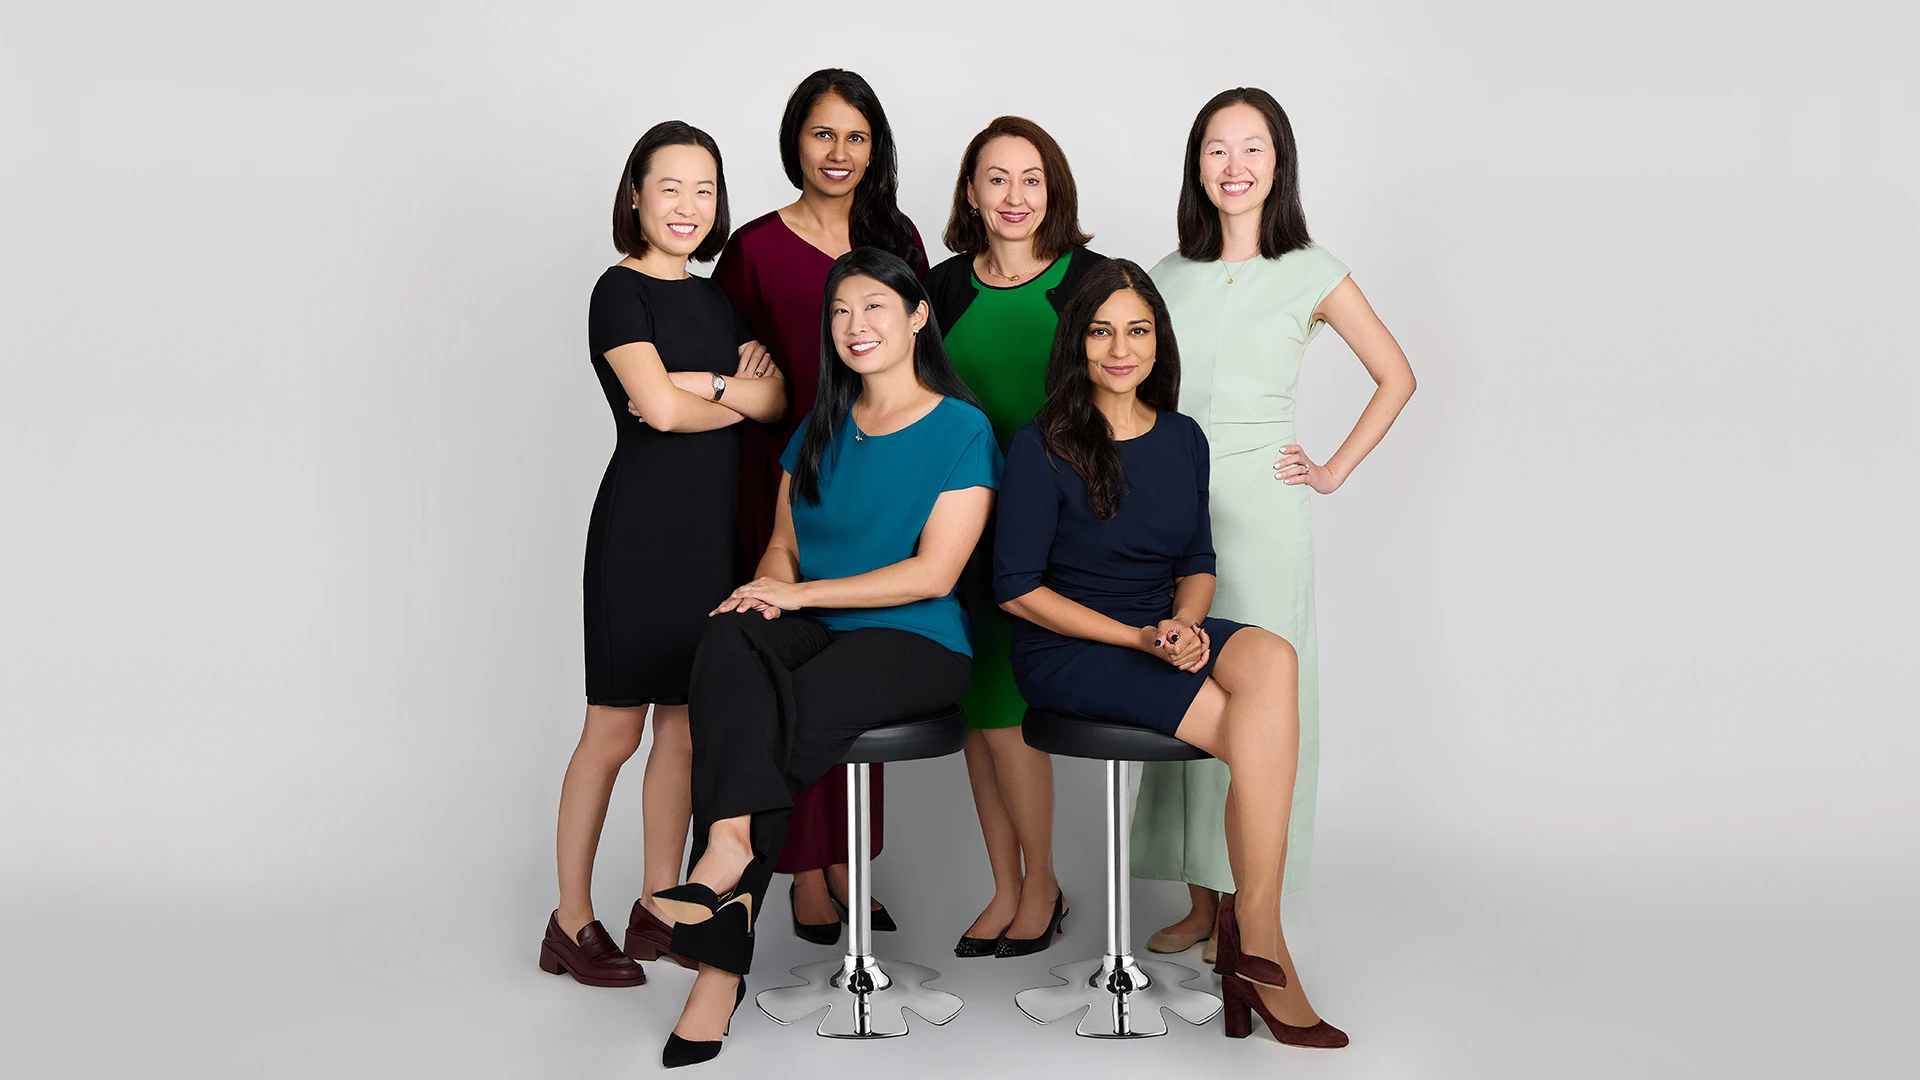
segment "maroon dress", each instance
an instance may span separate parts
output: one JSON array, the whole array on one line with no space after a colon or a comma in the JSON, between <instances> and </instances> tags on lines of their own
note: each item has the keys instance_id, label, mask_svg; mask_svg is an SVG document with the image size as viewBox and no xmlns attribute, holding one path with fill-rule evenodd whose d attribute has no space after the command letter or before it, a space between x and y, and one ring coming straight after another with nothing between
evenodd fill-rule
<instances>
[{"instance_id":1,"label":"maroon dress","mask_svg":"<svg viewBox=\"0 0 1920 1080\"><path fill-rule=\"evenodd\" d=\"M793 232L775 210L734 230L712 274L756 339L762 343L785 376L790 398L786 416L775 424L741 423L737 558L742 580L750 576L764 553L774 525L776 500L782 473L779 458L794 430L814 405L819 382L819 360L825 284L834 259ZM844 770L834 769L796 799L787 837L776 871L792 874L847 861L846 787ZM871 835L874 855L883 847L884 766L872 766ZM929 267L916 229L913 268L923 278Z\"/></svg>"}]
</instances>

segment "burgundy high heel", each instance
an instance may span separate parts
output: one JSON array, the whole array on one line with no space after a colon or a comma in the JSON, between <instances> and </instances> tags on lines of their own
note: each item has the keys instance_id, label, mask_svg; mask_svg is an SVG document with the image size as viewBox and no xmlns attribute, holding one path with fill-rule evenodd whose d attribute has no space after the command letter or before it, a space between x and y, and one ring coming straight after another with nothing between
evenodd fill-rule
<instances>
[{"instance_id":1,"label":"burgundy high heel","mask_svg":"<svg viewBox=\"0 0 1920 1080\"><path fill-rule=\"evenodd\" d=\"M1240 979L1278 989L1287 988L1287 978L1284 970L1277 962L1241 951L1233 893L1223 897L1219 915L1215 972L1225 977L1236 976Z\"/></svg>"},{"instance_id":2,"label":"burgundy high heel","mask_svg":"<svg viewBox=\"0 0 1920 1080\"><path fill-rule=\"evenodd\" d=\"M1252 1034L1252 1013L1257 1012L1277 1041L1283 1044L1312 1048L1335 1049L1347 1046L1350 1040L1345 1033L1322 1020L1309 1027L1297 1027L1277 1020L1266 1007L1256 986L1244 979L1223 979L1225 1033L1228 1038L1245 1039Z\"/></svg>"}]
</instances>

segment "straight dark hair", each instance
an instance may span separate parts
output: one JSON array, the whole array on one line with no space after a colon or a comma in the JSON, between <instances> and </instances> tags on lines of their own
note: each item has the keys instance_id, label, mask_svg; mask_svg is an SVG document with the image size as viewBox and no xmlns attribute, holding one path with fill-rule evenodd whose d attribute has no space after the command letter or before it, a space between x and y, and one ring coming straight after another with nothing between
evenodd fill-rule
<instances>
[{"instance_id":1,"label":"straight dark hair","mask_svg":"<svg viewBox=\"0 0 1920 1080\"><path fill-rule=\"evenodd\" d=\"M1300 195L1298 152L1293 130L1283 109L1270 93L1260 88L1239 87L1218 93L1201 109L1190 130L1177 213L1179 253L1194 262L1220 259L1224 239L1218 210L1208 198L1200 178L1200 150L1207 126L1215 114L1231 105L1246 104L1261 113L1267 125L1274 158L1273 182L1262 208L1260 230L1260 256L1274 259L1311 243Z\"/></svg>"},{"instance_id":2,"label":"straight dark hair","mask_svg":"<svg viewBox=\"0 0 1920 1080\"><path fill-rule=\"evenodd\" d=\"M706 262L718 257L730 234L729 202L722 158L716 142L705 132L678 119L657 123L645 132L630 152L617 190L612 213L612 233L615 249L630 257L641 257L650 247L641 228L639 212L635 207L654 154L664 147L682 145L699 146L712 156L716 171L716 212L712 228L690 257L693 261Z\"/></svg>"},{"instance_id":3,"label":"straight dark hair","mask_svg":"<svg viewBox=\"0 0 1920 1080\"><path fill-rule=\"evenodd\" d=\"M1097 520L1111 520L1128 490L1121 455L1108 420L1095 406L1085 338L1100 307L1116 292L1132 291L1146 303L1155 322L1156 350L1153 369L1136 389L1138 399L1162 413L1176 411L1180 378L1178 347L1165 301L1145 271L1131 260L1109 259L1088 270L1064 304L1058 322L1046 378L1047 401L1036 416L1038 432L1049 455L1065 461L1086 484L1089 504Z\"/></svg>"},{"instance_id":4,"label":"straight dark hair","mask_svg":"<svg viewBox=\"0 0 1920 1080\"><path fill-rule=\"evenodd\" d=\"M914 338L913 362L918 380L930 390L980 408L979 400L956 373L948 357L926 293L910 264L895 254L870 247L855 248L834 261L825 285L822 304L820 374L815 404L806 421L790 487L790 502L796 504L803 497L810 506L820 504L820 477L836 431L840 430L862 385L862 378L841 358L833 335L831 299L842 280L855 275L870 277L899 296L909 316L920 304L928 304L929 318Z\"/></svg>"},{"instance_id":5,"label":"straight dark hair","mask_svg":"<svg viewBox=\"0 0 1920 1080\"><path fill-rule=\"evenodd\" d=\"M951 212L943 239L948 249L961 254L977 254L986 249L988 232L984 221L968 201L968 189L978 165L979 157L987 143L1002 136L1023 139L1035 148L1041 158L1047 195L1045 215L1033 240L1035 258L1053 260L1075 247L1087 245L1093 237L1081 228L1078 217L1077 190L1066 157L1058 144L1040 125L1019 116L1000 116L972 138L963 155L955 188Z\"/></svg>"},{"instance_id":6,"label":"straight dark hair","mask_svg":"<svg viewBox=\"0 0 1920 1080\"><path fill-rule=\"evenodd\" d=\"M821 98L833 93L865 117L872 142L868 167L854 191L849 218L849 241L854 248L873 247L895 254L912 264L919 250L910 221L897 207L898 173L897 153L890 125L874 91L859 74L842 69L829 68L816 71L804 78L788 98L780 128L781 156L786 176L796 189L805 190L798 148L805 119Z\"/></svg>"}]
</instances>

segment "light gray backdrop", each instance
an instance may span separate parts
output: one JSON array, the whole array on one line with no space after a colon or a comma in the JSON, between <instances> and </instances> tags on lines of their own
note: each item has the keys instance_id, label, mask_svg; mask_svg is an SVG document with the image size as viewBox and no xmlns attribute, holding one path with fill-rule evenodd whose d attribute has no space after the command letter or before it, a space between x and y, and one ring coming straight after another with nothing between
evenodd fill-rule
<instances>
[{"instance_id":1,"label":"light gray backdrop","mask_svg":"<svg viewBox=\"0 0 1920 1080\"><path fill-rule=\"evenodd\" d=\"M300 1073L583 1075L648 1069L681 993L671 971L627 996L538 979L532 952L550 905L554 802L581 715L579 582L584 526L613 432L586 360L585 317L620 161L646 125L677 116L712 131L726 155L736 223L790 200L774 140L782 100L802 74L829 63L861 70L883 96L901 145L903 208L936 241L964 140L1003 111L1039 120L1070 154L1096 248L1149 264L1170 249L1183 136L1197 107L1224 86L1264 85L1293 117L1312 234L1344 260L1411 358L1422 388L1387 440L1338 494L1316 502L1325 744L1315 885L1289 908L1317 1002L1357 1043L1298 1066L1376 1075L1663 1071L1887 1065L1894 959L1915 945L1901 912L1920 898L1915 551L1920 105L1914 14L1900 5L1523 4L871 6L340 2L16 5L0 17L0 476L0 873L9 1054L32 1071ZM1088 1046L1018 1018L1003 995L1098 945L1098 767L1061 764L1061 870L1082 914L1069 944L1017 973L940 958L989 891L959 758L896 768L878 887L910 928L893 946L977 988L961 1021L886 1048L838 1047L757 1019L726 1060L858 1063L1012 1075ZM1311 350L1301 393L1301 441L1322 460L1345 435L1372 385L1331 333ZM616 932L639 883L638 767L617 792L595 898ZM1275 1069L1301 1052L1222 1041L1214 1031L1099 1052ZM1141 885L1141 933L1182 907L1177 888ZM579 1025L601 1038L590 1061L557 1053Z\"/></svg>"}]
</instances>

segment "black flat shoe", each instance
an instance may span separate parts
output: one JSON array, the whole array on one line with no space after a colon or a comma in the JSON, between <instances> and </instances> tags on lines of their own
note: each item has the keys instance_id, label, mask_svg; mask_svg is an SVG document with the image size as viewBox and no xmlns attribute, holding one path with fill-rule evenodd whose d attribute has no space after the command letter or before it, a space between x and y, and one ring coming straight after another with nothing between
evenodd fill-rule
<instances>
[{"instance_id":1,"label":"black flat shoe","mask_svg":"<svg viewBox=\"0 0 1920 1080\"><path fill-rule=\"evenodd\" d=\"M662 1051L662 1068L675 1068L710 1061L719 1054L723 1044L721 1040L688 1040L671 1033ZM737 1011L744 998L745 990L744 977L739 984L733 1014ZM730 1032L730 1024L733 1013L730 1013L726 1034Z\"/></svg>"},{"instance_id":2,"label":"black flat shoe","mask_svg":"<svg viewBox=\"0 0 1920 1080\"><path fill-rule=\"evenodd\" d=\"M1039 938L1019 939L1003 936L997 944L994 954L997 958L1004 958L1028 955L1047 949L1062 930L1064 917L1067 912L1063 891L1057 892L1051 920L1047 929Z\"/></svg>"},{"instance_id":3,"label":"black flat shoe","mask_svg":"<svg viewBox=\"0 0 1920 1080\"><path fill-rule=\"evenodd\" d=\"M841 929L841 921L823 924L815 924L802 922L795 913L792 917L793 933L800 939L817 945L833 946L839 941ZM789 890L790 910L793 906L795 885L790 884Z\"/></svg>"},{"instance_id":4,"label":"black flat shoe","mask_svg":"<svg viewBox=\"0 0 1920 1080\"><path fill-rule=\"evenodd\" d=\"M870 929L874 932L895 932L898 928L883 904L870 912ZM830 883L827 884L827 891L830 899L844 923L850 919L849 909L833 891Z\"/></svg>"}]
</instances>

